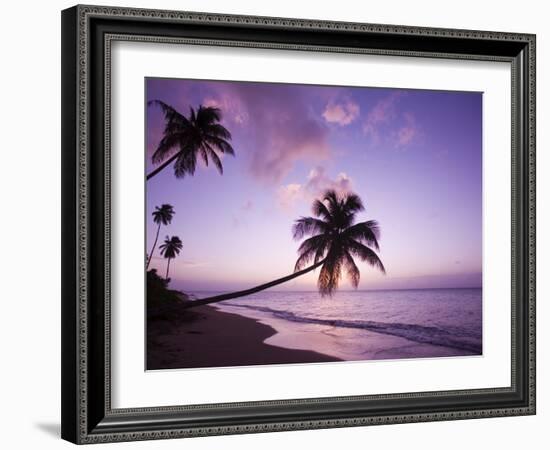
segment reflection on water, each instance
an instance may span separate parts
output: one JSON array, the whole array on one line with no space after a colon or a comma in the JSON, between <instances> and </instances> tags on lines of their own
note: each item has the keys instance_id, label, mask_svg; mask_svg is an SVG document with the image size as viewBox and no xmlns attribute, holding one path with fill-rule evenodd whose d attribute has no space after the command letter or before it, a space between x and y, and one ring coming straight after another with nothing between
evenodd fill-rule
<instances>
[{"instance_id":1,"label":"reflection on water","mask_svg":"<svg viewBox=\"0 0 550 450\"><path fill-rule=\"evenodd\" d=\"M349 291L336 293L332 298L321 298L317 292L280 292L267 291L217 304L219 309L256 319L275 328L278 333L265 342L277 346L314 350L347 360L434 356L477 355L482 354L482 289L432 289L427 290ZM199 298L205 293L195 293Z\"/></svg>"}]
</instances>

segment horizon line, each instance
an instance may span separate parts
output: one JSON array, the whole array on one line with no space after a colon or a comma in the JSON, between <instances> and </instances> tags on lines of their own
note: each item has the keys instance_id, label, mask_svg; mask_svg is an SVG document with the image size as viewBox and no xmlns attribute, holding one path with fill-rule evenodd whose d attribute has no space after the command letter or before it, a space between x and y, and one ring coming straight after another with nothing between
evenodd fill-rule
<instances>
[{"instance_id":1,"label":"horizon line","mask_svg":"<svg viewBox=\"0 0 550 450\"><path fill-rule=\"evenodd\" d=\"M483 289L483 286L470 286L468 287L440 287L418 288L390 288L386 289L382 288L370 289L344 289L336 291L336 293L341 292L366 292L389 291L394 291L417 290L436 290L459 289ZM266 291L282 293L297 292L319 292L316 289L312 290L276 290L266 289ZM188 291L195 292L204 292L213 293L224 292L224 290L203 290L205 289L193 290L192 289Z\"/></svg>"}]
</instances>

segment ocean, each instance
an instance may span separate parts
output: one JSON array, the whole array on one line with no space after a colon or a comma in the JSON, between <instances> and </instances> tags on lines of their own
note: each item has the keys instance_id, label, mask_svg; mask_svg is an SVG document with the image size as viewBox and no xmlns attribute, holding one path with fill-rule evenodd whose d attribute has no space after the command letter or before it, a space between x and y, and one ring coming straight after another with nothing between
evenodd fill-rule
<instances>
[{"instance_id":1,"label":"ocean","mask_svg":"<svg viewBox=\"0 0 550 450\"><path fill-rule=\"evenodd\" d=\"M289 348L312 350L346 360L391 359L452 356L482 355L482 289L432 289L361 291L339 291L331 297L322 298L317 292L298 292L266 291L238 299L221 302L213 306L221 310L255 319L274 328L277 332L264 343ZM205 297L205 293L195 292L197 298Z\"/></svg>"}]
</instances>

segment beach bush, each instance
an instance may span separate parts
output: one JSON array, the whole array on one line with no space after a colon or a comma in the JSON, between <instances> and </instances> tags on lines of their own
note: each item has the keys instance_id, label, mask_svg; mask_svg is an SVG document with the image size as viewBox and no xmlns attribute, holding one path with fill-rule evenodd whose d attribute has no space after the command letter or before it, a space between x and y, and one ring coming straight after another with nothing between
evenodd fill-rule
<instances>
[{"instance_id":1,"label":"beach bush","mask_svg":"<svg viewBox=\"0 0 550 450\"><path fill-rule=\"evenodd\" d=\"M180 303L184 301L188 300L188 296L184 293L180 291L169 289L169 279L165 279L159 276L156 269L152 269L147 272L147 307L152 308Z\"/></svg>"}]
</instances>

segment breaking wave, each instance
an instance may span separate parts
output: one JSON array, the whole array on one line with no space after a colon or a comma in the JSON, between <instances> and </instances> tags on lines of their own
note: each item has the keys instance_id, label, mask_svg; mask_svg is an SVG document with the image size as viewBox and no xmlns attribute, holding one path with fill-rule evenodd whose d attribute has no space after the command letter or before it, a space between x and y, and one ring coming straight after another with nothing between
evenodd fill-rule
<instances>
[{"instance_id":1,"label":"breaking wave","mask_svg":"<svg viewBox=\"0 0 550 450\"><path fill-rule=\"evenodd\" d=\"M481 354L482 348L480 336L466 331L466 330L455 327L451 330L437 327L403 323L389 323L372 321L356 320L342 320L338 319L332 320L301 316L289 311L278 310L267 307L249 305L234 303L227 303L225 305L240 308L244 308L265 313L277 318L292 322L314 324L344 328L361 329L383 334L391 335L407 339L414 342L442 346L470 352L477 354Z\"/></svg>"}]
</instances>

